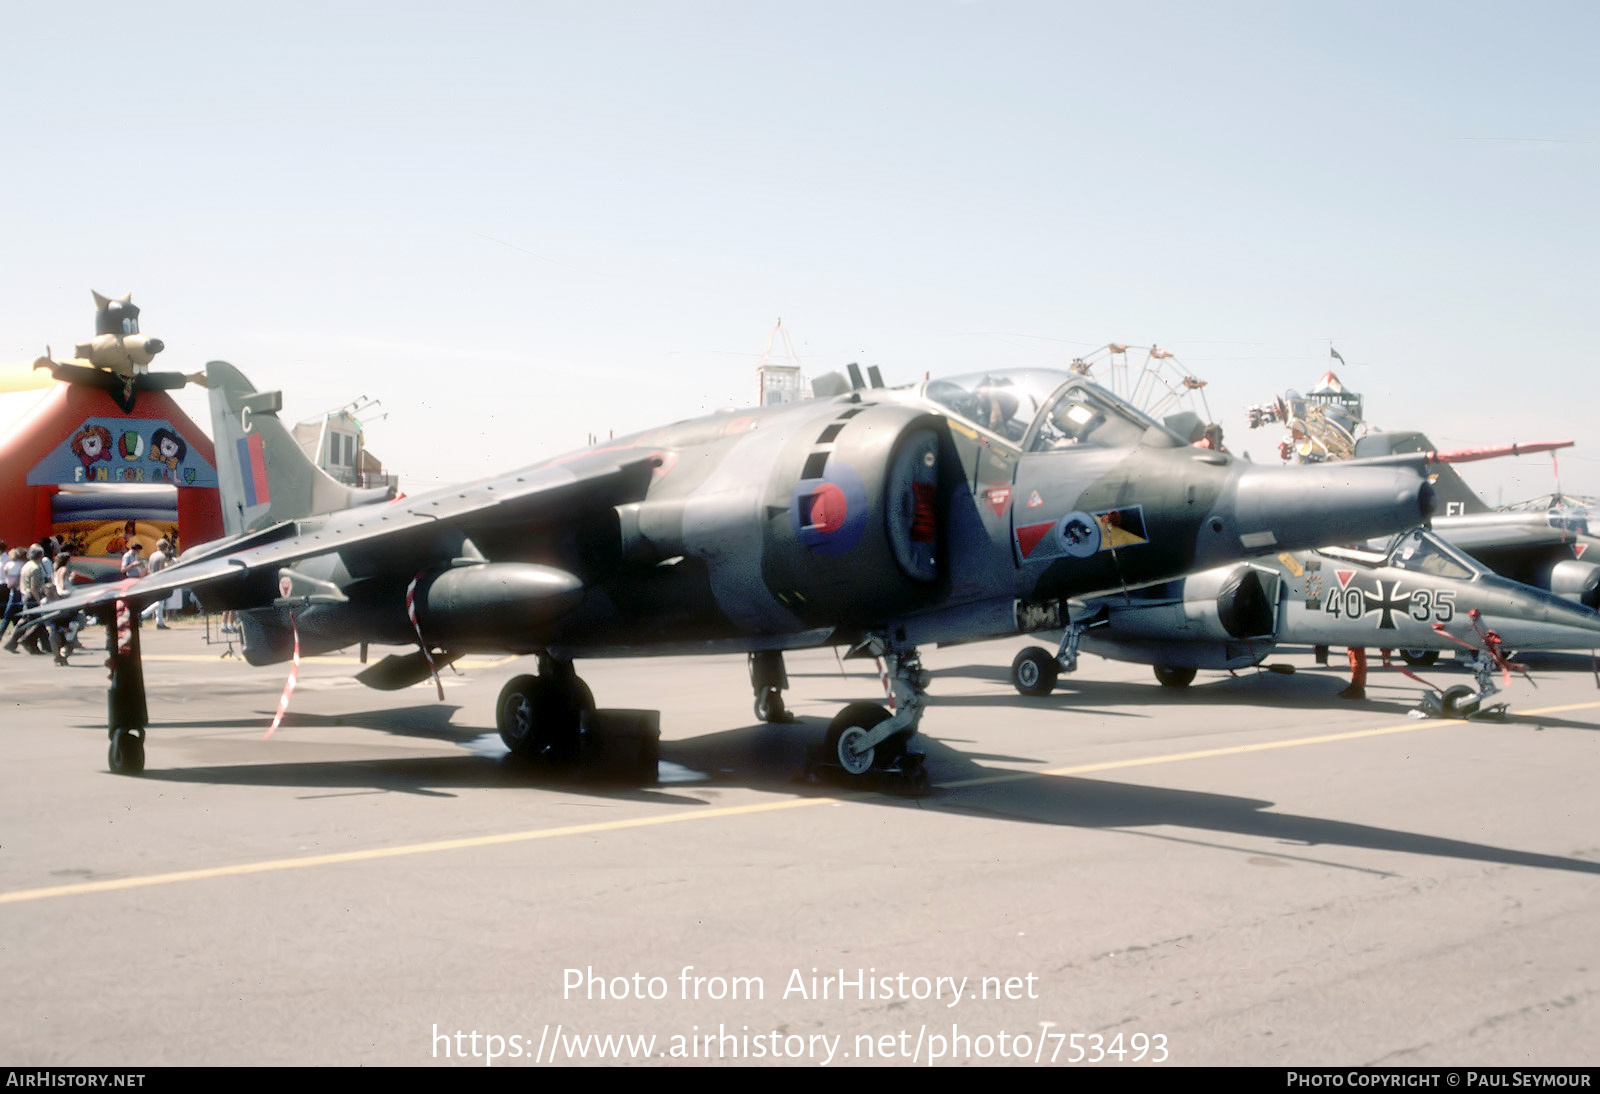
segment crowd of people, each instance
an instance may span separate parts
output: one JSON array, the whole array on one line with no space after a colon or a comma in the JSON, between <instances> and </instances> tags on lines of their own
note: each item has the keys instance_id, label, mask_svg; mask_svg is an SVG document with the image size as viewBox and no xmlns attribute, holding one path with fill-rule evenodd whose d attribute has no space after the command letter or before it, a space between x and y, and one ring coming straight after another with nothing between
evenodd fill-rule
<instances>
[{"instance_id":1,"label":"crowd of people","mask_svg":"<svg viewBox=\"0 0 1600 1094\"><path fill-rule=\"evenodd\" d=\"M68 596L72 587L95 579L71 567L72 555L53 537L46 537L27 547L10 548L0 540L0 571L4 580L3 608L0 612L0 638L7 653L51 654L58 665L66 664L70 653L79 647L78 633L84 621L81 616L65 622L50 619L22 620L23 613L39 605ZM169 539L161 538L147 562L142 556L143 546L134 541L121 556L120 567L123 577L136 579L158 571L174 560L175 550ZM156 601L142 613L142 618L155 620L157 629L168 629L165 600Z\"/></svg>"}]
</instances>

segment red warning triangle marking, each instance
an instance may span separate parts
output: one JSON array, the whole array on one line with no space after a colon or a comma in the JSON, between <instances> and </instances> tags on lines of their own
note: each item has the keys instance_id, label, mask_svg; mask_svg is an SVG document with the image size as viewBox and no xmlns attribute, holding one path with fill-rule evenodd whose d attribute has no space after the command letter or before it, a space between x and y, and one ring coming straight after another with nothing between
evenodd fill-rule
<instances>
[{"instance_id":1,"label":"red warning triangle marking","mask_svg":"<svg viewBox=\"0 0 1600 1094\"><path fill-rule=\"evenodd\" d=\"M1336 575L1340 585L1341 589L1347 588L1350 582L1355 575L1356 571L1352 570L1336 570Z\"/></svg>"},{"instance_id":2,"label":"red warning triangle marking","mask_svg":"<svg viewBox=\"0 0 1600 1094\"><path fill-rule=\"evenodd\" d=\"M987 502L997 517L1002 515L1011 495L1011 486L1000 486L988 488L984 492L984 496Z\"/></svg>"},{"instance_id":3,"label":"red warning triangle marking","mask_svg":"<svg viewBox=\"0 0 1600 1094\"><path fill-rule=\"evenodd\" d=\"M1573 546L1575 557L1580 559L1588 547L1588 543L1575 543Z\"/></svg>"},{"instance_id":4,"label":"red warning triangle marking","mask_svg":"<svg viewBox=\"0 0 1600 1094\"><path fill-rule=\"evenodd\" d=\"M1019 526L1016 531L1017 540L1021 555L1025 558L1029 556L1046 534L1055 526L1053 521L1025 526Z\"/></svg>"}]
</instances>

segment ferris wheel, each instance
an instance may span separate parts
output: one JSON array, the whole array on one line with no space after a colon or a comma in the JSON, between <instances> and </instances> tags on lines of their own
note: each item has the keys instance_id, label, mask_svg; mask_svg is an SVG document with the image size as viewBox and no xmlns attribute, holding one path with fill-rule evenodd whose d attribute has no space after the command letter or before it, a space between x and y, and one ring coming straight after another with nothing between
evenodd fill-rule
<instances>
[{"instance_id":1,"label":"ferris wheel","mask_svg":"<svg viewBox=\"0 0 1600 1094\"><path fill-rule=\"evenodd\" d=\"M1206 381L1196 377L1181 363L1173 352L1155 345L1141 346L1119 343L1110 343L1071 361L1070 372L1092 379L1157 422L1181 410L1193 411L1205 424L1214 421L1204 394Z\"/></svg>"}]
</instances>

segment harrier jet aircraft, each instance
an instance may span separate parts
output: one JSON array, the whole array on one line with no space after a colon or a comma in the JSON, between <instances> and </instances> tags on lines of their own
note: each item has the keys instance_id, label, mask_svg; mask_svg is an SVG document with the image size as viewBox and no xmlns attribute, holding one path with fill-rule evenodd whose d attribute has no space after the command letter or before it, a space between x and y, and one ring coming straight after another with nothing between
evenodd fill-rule
<instances>
[{"instance_id":1,"label":"harrier jet aircraft","mask_svg":"<svg viewBox=\"0 0 1600 1094\"><path fill-rule=\"evenodd\" d=\"M1200 668L1229 670L1261 665L1269 654L1287 645L1370 647L1403 650L1411 663L1431 664L1440 650L1471 651L1478 691L1461 684L1446 691L1435 713L1465 716L1497 690L1494 679L1506 670L1501 648L1521 650L1593 649L1600 646L1600 613L1570 600L1496 575L1427 530L1416 529L1397 538L1386 552L1327 547L1305 552L1281 552L1275 558L1217 568L1129 593L1088 598L1078 602L1056 657L1038 646L1022 650L1013 663L1013 684L1022 694L1043 695L1053 690L1059 671L1072 671L1080 649L1114 659L1153 665L1157 681L1168 687L1187 687Z\"/></svg>"},{"instance_id":2,"label":"harrier jet aircraft","mask_svg":"<svg viewBox=\"0 0 1600 1094\"><path fill-rule=\"evenodd\" d=\"M363 642L408 647L361 672L361 682L386 689L414 684L468 651L537 655L538 673L512 678L498 700L497 728L514 753L571 758L594 700L572 665L578 657L720 651L752 653L752 680L765 715L781 715L782 649L838 644L882 659L889 706L853 702L830 724L826 760L854 777L885 769L916 777L921 754L907 749L927 700L919 645L1061 626L1063 598L1172 578L1189 571L1347 536L1389 535L1429 517L1432 495L1415 458L1311 468L1260 468L1196 448L1086 380L1053 370L991 370L894 390L842 382L831 396L678 422L446 491L395 499L338 485L308 462L277 417L281 395L259 392L231 365L214 361L207 368L227 538L186 552L181 561L132 585L87 591L42 609L53 615L87 609L107 626L112 676L109 700L112 771L141 772L147 716L139 657L138 607L189 586L209 611L238 611L248 660L259 666Z\"/></svg>"}]
</instances>

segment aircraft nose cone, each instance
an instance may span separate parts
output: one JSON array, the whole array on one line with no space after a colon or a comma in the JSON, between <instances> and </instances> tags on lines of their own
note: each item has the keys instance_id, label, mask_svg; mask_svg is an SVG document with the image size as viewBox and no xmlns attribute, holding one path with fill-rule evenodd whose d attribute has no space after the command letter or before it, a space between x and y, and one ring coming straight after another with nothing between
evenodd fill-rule
<instances>
[{"instance_id":1,"label":"aircraft nose cone","mask_svg":"<svg viewBox=\"0 0 1600 1094\"><path fill-rule=\"evenodd\" d=\"M1224 492L1213 513L1202 524L1197 550L1199 559L1235 557L1242 548L1246 553L1265 554L1284 550L1353 543L1402 531L1423 523L1433 510L1433 490L1416 471L1404 468L1355 466L1336 463L1306 467L1278 468L1242 467L1231 489Z\"/></svg>"},{"instance_id":2,"label":"aircraft nose cone","mask_svg":"<svg viewBox=\"0 0 1600 1094\"><path fill-rule=\"evenodd\" d=\"M1422 523L1429 523L1436 514L1438 504L1437 493L1432 484L1424 480L1422 484L1420 502L1422 513Z\"/></svg>"},{"instance_id":3,"label":"aircraft nose cone","mask_svg":"<svg viewBox=\"0 0 1600 1094\"><path fill-rule=\"evenodd\" d=\"M1600 612L1541 590L1496 577L1487 575L1474 584L1483 587L1476 597L1484 604L1480 618L1482 625L1497 632L1507 649L1600 649Z\"/></svg>"}]
</instances>

